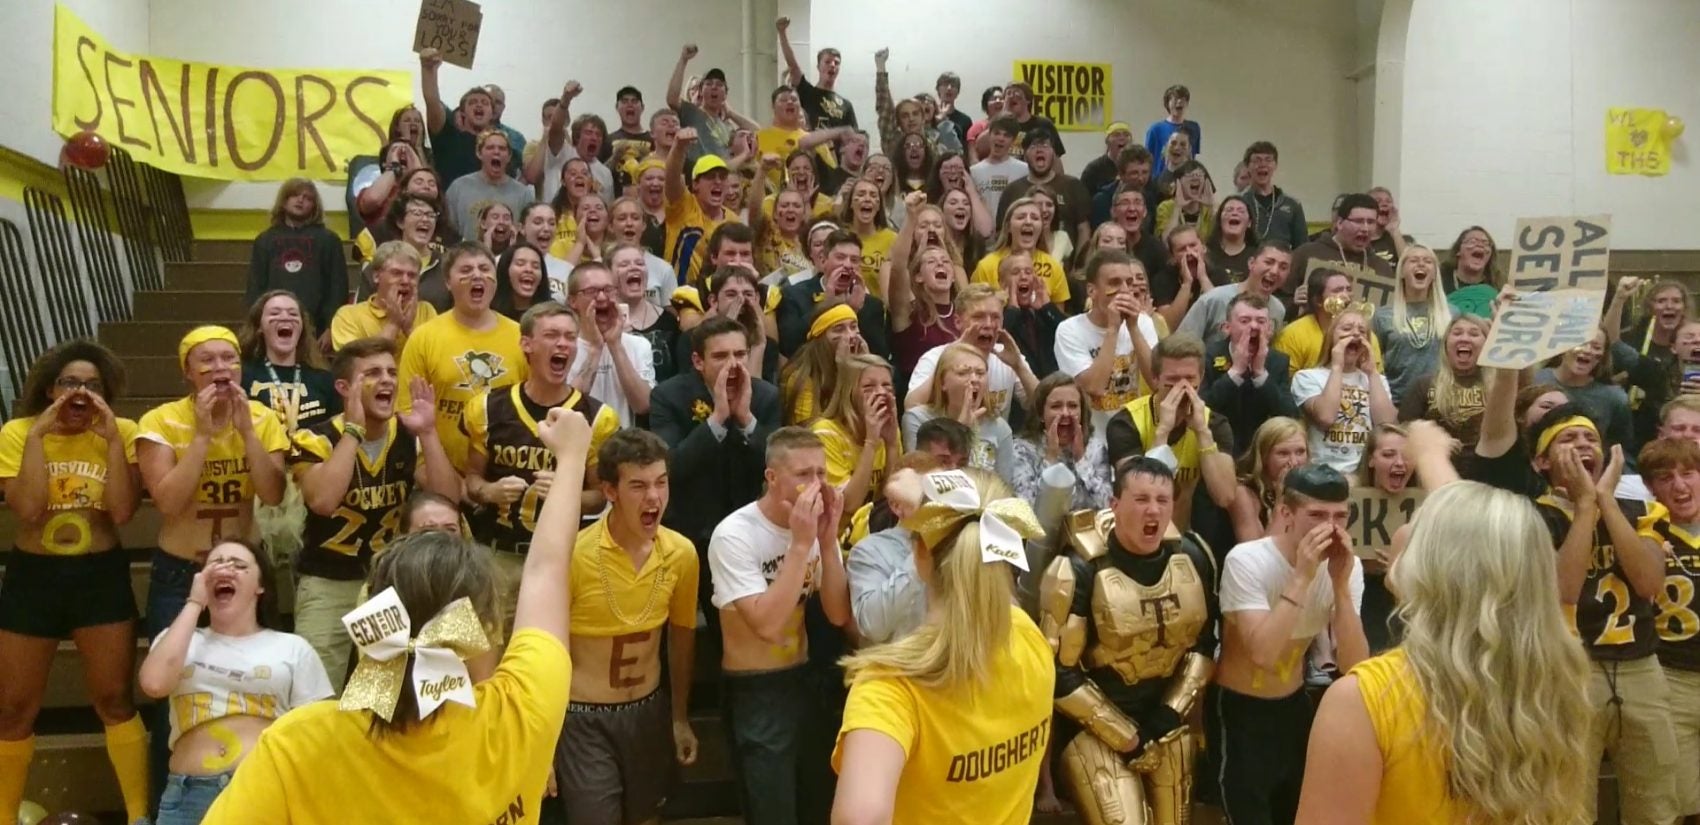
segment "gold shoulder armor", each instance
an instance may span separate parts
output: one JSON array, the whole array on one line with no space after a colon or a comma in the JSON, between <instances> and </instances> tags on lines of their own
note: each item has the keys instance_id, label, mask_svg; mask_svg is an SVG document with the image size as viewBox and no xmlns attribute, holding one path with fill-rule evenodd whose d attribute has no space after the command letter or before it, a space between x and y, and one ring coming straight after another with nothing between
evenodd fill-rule
<instances>
[{"instance_id":1,"label":"gold shoulder armor","mask_svg":"<svg viewBox=\"0 0 1700 825\"><path fill-rule=\"evenodd\" d=\"M1077 583L1071 559L1065 555L1054 558L1046 570L1040 585L1039 599L1040 629L1061 664L1071 667L1077 663L1084 647L1086 632L1085 618L1071 614Z\"/></svg>"},{"instance_id":2,"label":"gold shoulder armor","mask_svg":"<svg viewBox=\"0 0 1700 825\"><path fill-rule=\"evenodd\" d=\"M1108 537L1114 528L1114 515L1112 510L1077 510L1069 515L1066 526L1070 545L1084 560L1091 560L1106 554Z\"/></svg>"}]
</instances>

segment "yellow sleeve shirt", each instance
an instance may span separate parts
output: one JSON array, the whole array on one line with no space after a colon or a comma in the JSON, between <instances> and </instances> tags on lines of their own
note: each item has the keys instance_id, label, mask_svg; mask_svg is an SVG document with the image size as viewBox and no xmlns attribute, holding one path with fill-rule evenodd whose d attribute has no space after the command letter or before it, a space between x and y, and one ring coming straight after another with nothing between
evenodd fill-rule
<instances>
[{"instance_id":1,"label":"yellow sleeve shirt","mask_svg":"<svg viewBox=\"0 0 1700 825\"><path fill-rule=\"evenodd\" d=\"M1033 795L1049 741L1054 675L1049 648L1035 624L1017 608L1011 607L1010 645L999 651L984 679L971 685L937 689L925 688L902 677L862 674L851 687L844 711L844 721L832 759L834 768L841 769L845 738L851 731L866 730L883 734L902 746L905 758L895 801L892 823L958 822L979 825L1013 825L1030 821Z\"/></svg>"},{"instance_id":2,"label":"yellow sleeve shirt","mask_svg":"<svg viewBox=\"0 0 1700 825\"><path fill-rule=\"evenodd\" d=\"M408 734L368 737L369 713L340 711L334 701L320 702L294 710L271 725L203 820L207 825L284 825L306 823L533 822L550 771L555 745L566 715L572 670L566 646L546 632L524 628L513 635L495 675L474 687L475 709L449 702Z\"/></svg>"}]
</instances>

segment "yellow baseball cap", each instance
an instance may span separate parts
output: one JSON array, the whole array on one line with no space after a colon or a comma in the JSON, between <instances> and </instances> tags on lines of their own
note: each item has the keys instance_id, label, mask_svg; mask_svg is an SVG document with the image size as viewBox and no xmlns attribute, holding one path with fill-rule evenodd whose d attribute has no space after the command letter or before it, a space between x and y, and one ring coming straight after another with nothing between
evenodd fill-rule
<instances>
[{"instance_id":1,"label":"yellow baseball cap","mask_svg":"<svg viewBox=\"0 0 1700 825\"><path fill-rule=\"evenodd\" d=\"M691 177L693 181L714 170L725 170L730 169L723 159L713 154L705 154L696 161L693 167Z\"/></svg>"},{"instance_id":2,"label":"yellow baseball cap","mask_svg":"<svg viewBox=\"0 0 1700 825\"><path fill-rule=\"evenodd\" d=\"M1125 122L1118 121L1110 123L1106 130L1106 135L1114 134L1119 131L1128 133L1131 135L1133 130L1130 125Z\"/></svg>"}]
</instances>

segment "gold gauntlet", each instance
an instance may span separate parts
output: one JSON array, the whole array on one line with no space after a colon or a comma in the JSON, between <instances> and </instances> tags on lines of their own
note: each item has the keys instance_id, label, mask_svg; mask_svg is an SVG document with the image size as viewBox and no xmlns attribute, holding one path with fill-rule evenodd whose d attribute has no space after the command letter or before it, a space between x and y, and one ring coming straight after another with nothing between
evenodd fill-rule
<instances>
[{"instance_id":1,"label":"gold gauntlet","mask_svg":"<svg viewBox=\"0 0 1700 825\"><path fill-rule=\"evenodd\" d=\"M1056 708L1078 722L1087 730L1119 753L1128 753L1134 750L1138 744L1138 731L1132 720L1111 704L1096 685L1088 681L1079 688L1056 701Z\"/></svg>"},{"instance_id":2,"label":"gold gauntlet","mask_svg":"<svg viewBox=\"0 0 1700 825\"><path fill-rule=\"evenodd\" d=\"M1177 713L1184 721L1189 714L1200 692L1211 679L1215 664L1210 658L1197 653L1188 653L1184 658L1182 664L1162 699L1163 703Z\"/></svg>"},{"instance_id":3,"label":"gold gauntlet","mask_svg":"<svg viewBox=\"0 0 1700 825\"><path fill-rule=\"evenodd\" d=\"M1061 554L1052 560L1041 581L1039 596L1039 611L1040 627L1058 660L1064 667L1073 667L1078 663L1086 642L1086 621L1084 617L1071 613L1077 583L1070 558Z\"/></svg>"}]
</instances>

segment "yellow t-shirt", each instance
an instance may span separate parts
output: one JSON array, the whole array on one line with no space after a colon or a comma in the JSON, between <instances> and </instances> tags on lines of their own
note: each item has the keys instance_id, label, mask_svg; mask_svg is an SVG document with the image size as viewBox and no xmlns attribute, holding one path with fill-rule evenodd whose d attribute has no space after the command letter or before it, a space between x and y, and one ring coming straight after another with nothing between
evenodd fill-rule
<instances>
[{"instance_id":1,"label":"yellow t-shirt","mask_svg":"<svg viewBox=\"0 0 1700 825\"><path fill-rule=\"evenodd\" d=\"M1036 275L1045 283L1051 303L1064 303L1072 296L1064 267L1050 254L1036 249L1032 254ZM1002 290L999 278L999 268L1004 258L1008 255L1008 251L995 251L983 257L975 267L971 280L978 283L985 283Z\"/></svg>"},{"instance_id":2,"label":"yellow t-shirt","mask_svg":"<svg viewBox=\"0 0 1700 825\"><path fill-rule=\"evenodd\" d=\"M879 280L880 270L890 257L892 247L898 234L890 229L879 229L871 234L862 237L861 262L860 273L869 294L884 300Z\"/></svg>"},{"instance_id":3,"label":"yellow t-shirt","mask_svg":"<svg viewBox=\"0 0 1700 825\"><path fill-rule=\"evenodd\" d=\"M1358 664L1349 672L1358 678L1358 688L1369 715L1382 757L1383 774L1372 823L1389 825L1413 822L1466 822L1468 813L1452 802L1448 792L1444 743L1437 743L1423 736L1426 711L1425 697L1419 696L1403 649L1396 648Z\"/></svg>"},{"instance_id":4,"label":"yellow t-shirt","mask_svg":"<svg viewBox=\"0 0 1700 825\"><path fill-rule=\"evenodd\" d=\"M1308 314L1285 326L1275 337L1271 347L1288 356L1290 363L1290 373L1295 374L1300 370L1328 365L1329 354L1323 352L1324 334L1314 314ZM1372 334L1369 338L1372 356L1378 370L1382 367L1383 362L1379 339Z\"/></svg>"},{"instance_id":5,"label":"yellow t-shirt","mask_svg":"<svg viewBox=\"0 0 1700 825\"><path fill-rule=\"evenodd\" d=\"M565 259L577 241L577 233L576 216L570 213L559 216L553 240L548 250L550 256L559 259Z\"/></svg>"},{"instance_id":6,"label":"yellow t-shirt","mask_svg":"<svg viewBox=\"0 0 1700 825\"><path fill-rule=\"evenodd\" d=\"M338 350L352 341L364 338L380 336L387 313L368 300L341 307L332 318L331 331L333 347ZM438 314L434 306L424 301L417 301L413 329L417 330L425 323L436 318ZM399 337L397 344L403 347L408 336L404 334Z\"/></svg>"},{"instance_id":7,"label":"yellow t-shirt","mask_svg":"<svg viewBox=\"0 0 1700 825\"><path fill-rule=\"evenodd\" d=\"M575 636L608 637L654 630L664 623L693 630L696 626L699 562L694 545L680 533L660 526L650 553L640 570L633 570L629 554L614 541L604 517L578 533L569 575L571 590L571 631Z\"/></svg>"},{"instance_id":8,"label":"yellow t-shirt","mask_svg":"<svg viewBox=\"0 0 1700 825\"><path fill-rule=\"evenodd\" d=\"M851 438L851 434L836 421L821 417L808 426L822 439L825 450L827 482L837 487L845 485L853 474L860 459L862 445ZM886 447L883 441L875 450L873 469L869 484L869 497L878 494L882 487L884 471L887 462ZM852 512L866 501L846 502L845 509Z\"/></svg>"},{"instance_id":9,"label":"yellow t-shirt","mask_svg":"<svg viewBox=\"0 0 1700 825\"><path fill-rule=\"evenodd\" d=\"M564 644L545 632L529 628L513 634L496 674L474 687L476 708L448 702L409 733L368 736L369 712L342 712L333 700L294 709L269 727L203 820L208 825L298 825L302 823L535 823L567 707L572 667Z\"/></svg>"},{"instance_id":10,"label":"yellow t-shirt","mask_svg":"<svg viewBox=\"0 0 1700 825\"><path fill-rule=\"evenodd\" d=\"M1027 823L1032 817L1033 797L1049 740L1055 673L1049 648L1037 626L1017 607L1010 607L1010 645L999 650L979 682L945 689L927 689L900 677L859 676L850 689L832 765L841 768L845 735L858 729L882 732L902 746L906 758L896 791L893 824L973 823L977 825L1014 825Z\"/></svg>"},{"instance_id":11,"label":"yellow t-shirt","mask_svg":"<svg viewBox=\"0 0 1700 825\"><path fill-rule=\"evenodd\" d=\"M701 206L693 192L687 192L679 198L666 203L664 221L666 260L682 278L682 283L700 287L699 278L707 258L707 244L710 237L720 224L737 218L730 210L723 209L720 219L711 219Z\"/></svg>"},{"instance_id":12,"label":"yellow t-shirt","mask_svg":"<svg viewBox=\"0 0 1700 825\"><path fill-rule=\"evenodd\" d=\"M756 247L757 269L764 274L781 271L788 276L804 271L812 266L805 251L797 240L784 238L772 223L765 223L763 227L763 235L757 239ZM776 295L778 290L769 290Z\"/></svg>"},{"instance_id":13,"label":"yellow t-shirt","mask_svg":"<svg viewBox=\"0 0 1700 825\"><path fill-rule=\"evenodd\" d=\"M109 469L107 462L108 445L105 438L88 431L73 435L47 434L42 440L48 475L47 511L54 513L43 526L42 537L44 549L55 554L72 555L89 550L89 525L80 510L107 510L104 495ZM10 420L0 430L0 479L15 479L20 473L26 439L35 417ZM138 429L136 421L116 417L115 421L128 464L134 466L136 459L134 443ZM118 471L130 472L127 465Z\"/></svg>"},{"instance_id":14,"label":"yellow t-shirt","mask_svg":"<svg viewBox=\"0 0 1700 825\"><path fill-rule=\"evenodd\" d=\"M195 501L196 505L233 506L243 504L255 496L242 435L231 425L211 439L198 481ZM168 446L180 457L194 438L196 424L193 397L185 397L156 407L144 414L138 423L137 438ZM270 407L250 399L248 405L253 427L262 446L270 453L287 453L291 443L280 419Z\"/></svg>"},{"instance_id":15,"label":"yellow t-shirt","mask_svg":"<svg viewBox=\"0 0 1700 825\"><path fill-rule=\"evenodd\" d=\"M402 353L396 407L400 411L411 410L410 383L413 376L423 376L433 388L437 397L436 428L448 456L458 470L464 471L468 441L461 423L462 412L467 403L488 389L500 388L525 380L528 370L519 342L519 324L498 315L496 325L487 331L477 332L467 329L449 312L415 329Z\"/></svg>"}]
</instances>

